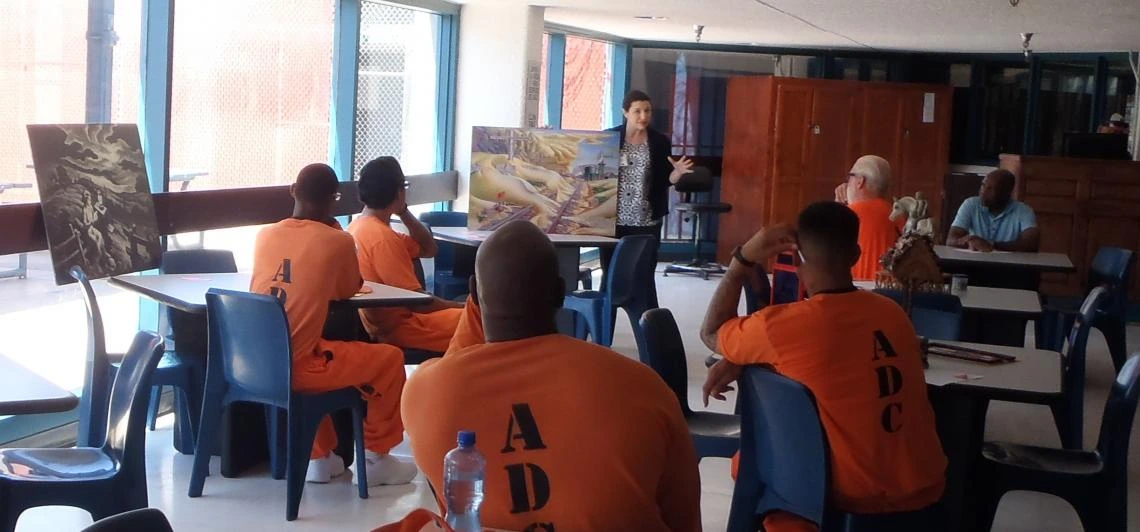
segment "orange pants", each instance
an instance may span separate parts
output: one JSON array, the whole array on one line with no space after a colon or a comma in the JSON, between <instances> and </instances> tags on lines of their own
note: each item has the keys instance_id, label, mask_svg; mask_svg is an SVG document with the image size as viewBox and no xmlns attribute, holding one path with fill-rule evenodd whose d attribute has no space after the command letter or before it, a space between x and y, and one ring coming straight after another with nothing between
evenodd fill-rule
<instances>
[{"instance_id":1,"label":"orange pants","mask_svg":"<svg viewBox=\"0 0 1140 532\"><path fill-rule=\"evenodd\" d=\"M444 309L435 312L427 313L414 313L406 319L385 338L385 342L393 345L409 348L440 352L445 352L455 332L464 309Z\"/></svg>"},{"instance_id":2,"label":"orange pants","mask_svg":"<svg viewBox=\"0 0 1140 532\"><path fill-rule=\"evenodd\" d=\"M299 392L320 393L353 386L359 389L367 403L367 413L364 423L364 440L366 449L383 454L402 441L403 433L399 401L406 378L401 350L390 345L322 340L318 342L316 353L309 357L295 358L293 366L293 389ZM337 447L337 436L330 418L326 416L320 424L311 453L313 459L326 457Z\"/></svg>"}]
</instances>

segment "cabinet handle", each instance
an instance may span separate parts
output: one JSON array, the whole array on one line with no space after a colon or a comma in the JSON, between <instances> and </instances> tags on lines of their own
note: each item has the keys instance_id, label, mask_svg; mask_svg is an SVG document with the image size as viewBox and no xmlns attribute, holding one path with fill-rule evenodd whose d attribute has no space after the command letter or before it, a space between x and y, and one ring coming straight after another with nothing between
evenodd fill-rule
<instances>
[{"instance_id":1,"label":"cabinet handle","mask_svg":"<svg viewBox=\"0 0 1140 532\"><path fill-rule=\"evenodd\" d=\"M821 127L817 124L816 124L812 126L812 133L815 135L820 135L821 133Z\"/></svg>"}]
</instances>

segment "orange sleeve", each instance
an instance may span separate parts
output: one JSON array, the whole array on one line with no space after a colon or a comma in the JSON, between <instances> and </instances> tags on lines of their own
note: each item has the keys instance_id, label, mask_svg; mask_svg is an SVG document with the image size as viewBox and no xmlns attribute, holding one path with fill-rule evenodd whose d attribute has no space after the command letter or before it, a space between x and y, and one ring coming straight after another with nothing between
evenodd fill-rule
<instances>
[{"instance_id":1,"label":"orange sleeve","mask_svg":"<svg viewBox=\"0 0 1140 532\"><path fill-rule=\"evenodd\" d=\"M769 307L749 316L734 318L722 324L718 331L717 337L720 354L731 362L739 365L760 364L770 364L775 362L776 353L769 339L767 323L769 310L779 307Z\"/></svg>"},{"instance_id":2,"label":"orange sleeve","mask_svg":"<svg viewBox=\"0 0 1140 532\"><path fill-rule=\"evenodd\" d=\"M335 299L340 300L352 298L364 283L360 272L358 260L355 250L355 240L347 233L342 233L342 239L344 250L337 255L339 270L336 274L336 283Z\"/></svg>"},{"instance_id":3,"label":"orange sleeve","mask_svg":"<svg viewBox=\"0 0 1140 532\"><path fill-rule=\"evenodd\" d=\"M449 344L446 352L450 352L474 345L486 343L481 320L481 310L472 297L469 295L465 303L464 310L460 318L454 334Z\"/></svg>"},{"instance_id":4,"label":"orange sleeve","mask_svg":"<svg viewBox=\"0 0 1140 532\"><path fill-rule=\"evenodd\" d=\"M700 512L701 485L696 455L688 426L674 397L669 393L667 398L672 399L672 411L667 412L669 433L666 440L671 442L664 474L658 486L657 505L661 512L662 520L670 531L702 531L702 522Z\"/></svg>"},{"instance_id":5,"label":"orange sleeve","mask_svg":"<svg viewBox=\"0 0 1140 532\"><path fill-rule=\"evenodd\" d=\"M417 259L419 247L412 238L396 233L397 238L378 238L372 244L370 255L373 259L372 267L381 283L403 289L417 291L422 289L411 261Z\"/></svg>"},{"instance_id":6,"label":"orange sleeve","mask_svg":"<svg viewBox=\"0 0 1140 532\"><path fill-rule=\"evenodd\" d=\"M394 233L401 239L408 254L412 259L420 258L422 250L419 244L409 235L398 232Z\"/></svg>"}]
</instances>

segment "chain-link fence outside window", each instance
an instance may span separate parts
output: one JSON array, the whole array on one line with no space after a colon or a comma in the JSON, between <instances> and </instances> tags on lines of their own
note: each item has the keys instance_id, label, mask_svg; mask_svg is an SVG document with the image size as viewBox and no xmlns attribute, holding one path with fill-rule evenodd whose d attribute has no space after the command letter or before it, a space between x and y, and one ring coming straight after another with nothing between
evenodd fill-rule
<instances>
[{"instance_id":1,"label":"chain-link fence outside window","mask_svg":"<svg viewBox=\"0 0 1140 532\"><path fill-rule=\"evenodd\" d=\"M360 41L358 51L358 85L356 106L354 176L366 162L380 156L389 155L398 158L405 173L409 175L439 171L436 154L437 134L438 73L441 15L366 0L362 5Z\"/></svg>"},{"instance_id":2,"label":"chain-link fence outside window","mask_svg":"<svg viewBox=\"0 0 1140 532\"><path fill-rule=\"evenodd\" d=\"M198 0L176 3L174 37L170 153L171 191L213 189L289 184L294 181L298 171L308 163L328 161L335 0L264 0L256 2L221 0Z\"/></svg>"}]
</instances>

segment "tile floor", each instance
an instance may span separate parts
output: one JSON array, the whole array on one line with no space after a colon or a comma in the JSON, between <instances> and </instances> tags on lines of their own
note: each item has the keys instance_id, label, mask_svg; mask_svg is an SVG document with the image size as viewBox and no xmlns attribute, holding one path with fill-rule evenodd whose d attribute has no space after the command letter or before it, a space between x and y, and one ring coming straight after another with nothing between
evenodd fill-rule
<instances>
[{"instance_id":1,"label":"tile floor","mask_svg":"<svg viewBox=\"0 0 1140 532\"><path fill-rule=\"evenodd\" d=\"M151 504L167 513L177 531L274 529L303 531L316 530L366 530L402 517L411 509L432 504L430 492L421 478L409 486L373 488L369 500L358 500L347 476L329 485L306 485L299 520L288 524L284 519L285 483L271 479L264 470L239 479L225 479L218 475L216 459L202 498L191 499L186 496L191 457L178 455L170 448L170 415L161 420L163 427L148 437L148 471ZM705 372L702 362L707 353L695 333L716 282L681 276L662 277L658 276L661 305L672 309L683 332L685 345L689 354L690 402L698 406L700 387ZM994 531L1070 532L1082 529L1073 511L1065 502L1047 495L1020 492L1007 495L998 513ZM986 438L1047 445L1059 445L1053 423L1047 407L1000 403L991 404ZM1085 421L1086 446L1095 441L1105 397L1113 375L1103 338L1095 330L1090 338ZM724 530L733 487L727 473L728 460L707 458L701 465L703 522L706 531ZM79 530L91 521L85 511L61 507L46 507L28 511L21 517L18 532ZM1133 444L1129 481L1133 502L1129 509L1131 530L1140 530L1140 504L1136 503L1140 479L1140 444ZM637 356L628 321L619 320L614 349L633 358ZM1140 327L1129 329L1129 352L1140 350ZM727 405L717 404L712 409L728 411ZM405 444L396 453L408 454Z\"/></svg>"}]
</instances>

